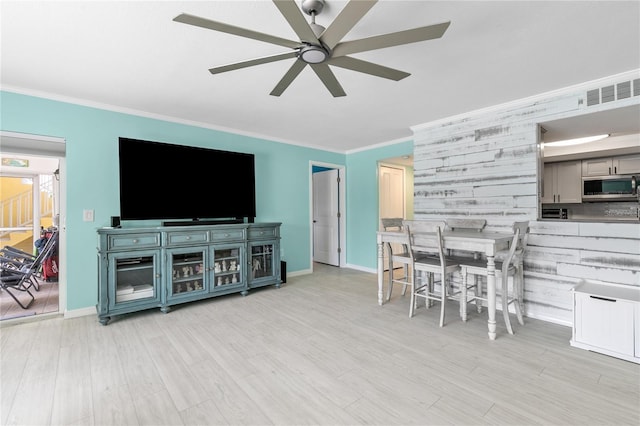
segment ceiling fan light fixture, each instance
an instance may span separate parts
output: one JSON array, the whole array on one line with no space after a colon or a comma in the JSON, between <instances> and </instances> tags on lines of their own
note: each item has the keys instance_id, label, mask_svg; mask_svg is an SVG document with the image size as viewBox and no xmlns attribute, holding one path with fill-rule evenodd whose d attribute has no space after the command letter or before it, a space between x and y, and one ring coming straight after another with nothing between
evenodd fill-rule
<instances>
[{"instance_id":1,"label":"ceiling fan light fixture","mask_svg":"<svg viewBox=\"0 0 640 426\"><path fill-rule=\"evenodd\" d=\"M307 45L300 50L298 57L303 61L309 64L318 64L326 61L330 56L326 49L320 46L314 45Z\"/></svg>"}]
</instances>

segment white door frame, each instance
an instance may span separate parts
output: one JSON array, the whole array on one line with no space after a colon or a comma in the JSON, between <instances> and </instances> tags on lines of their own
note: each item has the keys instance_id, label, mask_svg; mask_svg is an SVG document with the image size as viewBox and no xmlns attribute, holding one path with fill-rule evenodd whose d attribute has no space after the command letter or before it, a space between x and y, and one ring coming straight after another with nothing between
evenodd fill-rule
<instances>
[{"instance_id":1,"label":"white door frame","mask_svg":"<svg viewBox=\"0 0 640 426\"><path fill-rule=\"evenodd\" d=\"M309 164L309 206L310 252L309 265L312 272L314 263L313 256L313 247L314 243L313 234L313 179L312 175L314 166L330 168L338 170L339 180L338 189L339 187L339 209L340 213L339 226L340 267L344 267L346 263L346 189L345 166L329 163L310 161Z\"/></svg>"},{"instance_id":2,"label":"white door frame","mask_svg":"<svg viewBox=\"0 0 640 426\"><path fill-rule=\"evenodd\" d=\"M12 132L0 130L0 140L2 140L3 152L15 154L33 155L56 158L59 160L59 214L60 214L58 226L59 233L58 238L59 273L58 278L59 293L58 300L58 314L65 314L67 306L67 250L66 221L67 213L66 208L67 204L66 181L66 140L63 138Z\"/></svg>"}]
</instances>

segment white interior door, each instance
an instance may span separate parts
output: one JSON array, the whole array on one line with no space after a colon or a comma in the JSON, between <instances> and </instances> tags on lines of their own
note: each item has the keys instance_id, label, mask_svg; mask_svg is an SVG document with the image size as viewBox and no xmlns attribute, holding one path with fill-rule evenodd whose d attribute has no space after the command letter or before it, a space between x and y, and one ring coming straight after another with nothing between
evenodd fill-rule
<instances>
[{"instance_id":1,"label":"white interior door","mask_svg":"<svg viewBox=\"0 0 640 426\"><path fill-rule=\"evenodd\" d=\"M380 165L379 170L379 202L380 218L405 218L405 188L404 169ZM401 247L397 244L391 244L393 252L401 252ZM384 265L388 265L386 258L387 254L385 249L385 256Z\"/></svg>"},{"instance_id":2,"label":"white interior door","mask_svg":"<svg viewBox=\"0 0 640 426\"><path fill-rule=\"evenodd\" d=\"M336 169L313 173L313 261L323 263L335 266L339 266L340 262L339 237L339 185L338 180L340 172Z\"/></svg>"},{"instance_id":3,"label":"white interior door","mask_svg":"<svg viewBox=\"0 0 640 426\"><path fill-rule=\"evenodd\" d=\"M380 179L379 185L380 209L380 218L405 218L405 200L404 169L386 166L380 166L379 173Z\"/></svg>"}]
</instances>

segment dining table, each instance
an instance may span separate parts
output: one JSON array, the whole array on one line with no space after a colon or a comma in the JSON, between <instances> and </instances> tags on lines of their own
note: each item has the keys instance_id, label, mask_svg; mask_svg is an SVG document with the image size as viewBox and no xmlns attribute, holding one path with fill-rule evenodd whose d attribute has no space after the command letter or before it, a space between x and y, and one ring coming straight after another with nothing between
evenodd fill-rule
<instances>
[{"instance_id":1,"label":"dining table","mask_svg":"<svg viewBox=\"0 0 640 426\"><path fill-rule=\"evenodd\" d=\"M487 262L487 286L488 336L493 341L496 337L496 294L495 255L497 251L507 249L513 237L513 233L489 231L461 230L446 230L442 233L444 249L484 254ZM394 243L408 245L408 236L406 232L400 231L377 231L377 270L378 292L378 304L383 306L384 296L384 254L385 248Z\"/></svg>"}]
</instances>

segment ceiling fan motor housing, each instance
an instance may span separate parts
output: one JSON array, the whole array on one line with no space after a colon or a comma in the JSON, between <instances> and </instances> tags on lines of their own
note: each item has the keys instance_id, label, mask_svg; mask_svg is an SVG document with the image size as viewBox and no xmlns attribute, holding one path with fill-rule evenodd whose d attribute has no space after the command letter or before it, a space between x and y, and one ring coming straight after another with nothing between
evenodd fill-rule
<instances>
[{"instance_id":1,"label":"ceiling fan motor housing","mask_svg":"<svg viewBox=\"0 0 640 426\"><path fill-rule=\"evenodd\" d=\"M331 56L331 52L321 41L320 45L305 42L306 46L301 48L297 57L304 62L311 64L316 64L326 62ZM326 28L314 22L309 24L315 35L319 38L321 34L325 31Z\"/></svg>"},{"instance_id":2,"label":"ceiling fan motor housing","mask_svg":"<svg viewBox=\"0 0 640 426\"><path fill-rule=\"evenodd\" d=\"M322 12L324 5L324 0L303 0L302 2L301 9L307 14L312 16L320 14Z\"/></svg>"},{"instance_id":3,"label":"ceiling fan motor housing","mask_svg":"<svg viewBox=\"0 0 640 426\"><path fill-rule=\"evenodd\" d=\"M305 46L301 48L298 54L298 58L302 61L309 64L317 64L325 62L330 58L331 54L330 50L322 44L305 43ZM301 8L304 12L312 17L312 21L309 25L318 39L325 30L325 27L315 23L315 16L321 12L324 6L324 0L303 0L302 3Z\"/></svg>"}]
</instances>

